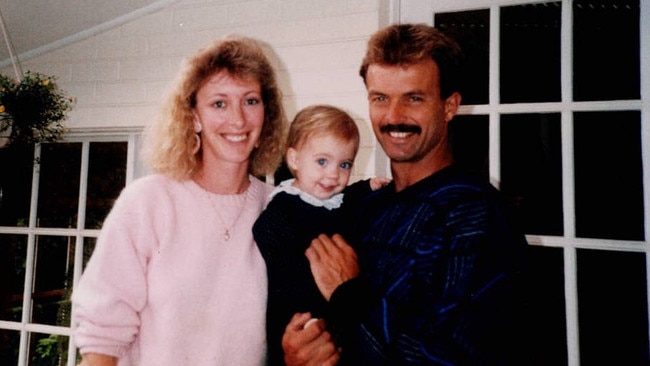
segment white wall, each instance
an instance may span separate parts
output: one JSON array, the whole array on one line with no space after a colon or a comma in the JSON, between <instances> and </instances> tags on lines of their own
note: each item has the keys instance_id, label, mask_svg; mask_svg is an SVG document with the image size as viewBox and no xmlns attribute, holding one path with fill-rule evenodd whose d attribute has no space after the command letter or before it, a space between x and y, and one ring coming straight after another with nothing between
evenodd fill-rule
<instances>
[{"instance_id":1,"label":"white wall","mask_svg":"<svg viewBox=\"0 0 650 366\"><path fill-rule=\"evenodd\" d=\"M175 74L181 60L212 40L229 33L237 33L256 38L267 45L268 53L277 69L288 117L291 119L300 108L317 103L328 103L344 108L358 121L362 136L362 143L353 179L374 175L375 141L369 126L364 86L357 72L369 35L389 22L387 14L392 2L386 0L182 0L162 9L78 42L22 62L23 69L57 76L60 87L69 95L77 98L77 102L66 124L72 131L142 127L155 117L164 91Z\"/></svg>"}]
</instances>

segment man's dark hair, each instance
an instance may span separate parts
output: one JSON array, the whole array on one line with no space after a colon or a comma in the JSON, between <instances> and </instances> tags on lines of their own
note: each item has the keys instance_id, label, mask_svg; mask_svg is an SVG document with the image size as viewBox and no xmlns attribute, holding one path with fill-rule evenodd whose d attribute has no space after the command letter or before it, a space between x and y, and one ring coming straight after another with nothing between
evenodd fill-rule
<instances>
[{"instance_id":1,"label":"man's dark hair","mask_svg":"<svg viewBox=\"0 0 650 366\"><path fill-rule=\"evenodd\" d=\"M396 24L380 30L373 35L368 42L367 51L360 68L360 74L365 84L368 67L372 64L391 65L408 65L428 59L432 59L438 67L439 71L441 98L445 99L450 96L453 92L460 91L460 71L463 55L459 45L451 38L447 36L440 30L425 24Z\"/></svg>"}]
</instances>

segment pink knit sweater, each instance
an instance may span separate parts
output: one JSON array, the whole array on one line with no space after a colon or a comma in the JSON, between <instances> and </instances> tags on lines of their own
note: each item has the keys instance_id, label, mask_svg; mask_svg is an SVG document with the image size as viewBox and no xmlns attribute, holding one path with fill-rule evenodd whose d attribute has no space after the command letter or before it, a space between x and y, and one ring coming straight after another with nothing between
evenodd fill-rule
<instances>
[{"instance_id":1,"label":"pink knit sweater","mask_svg":"<svg viewBox=\"0 0 650 366\"><path fill-rule=\"evenodd\" d=\"M267 286L265 264L253 240L251 227L265 205L272 187L252 177L247 193L239 195L218 195L207 192L192 181L177 182L160 175L152 175L133 182L124 189L104 223L95 251L73 294L73 315L76 326L74 338L82 353L99 353L119 357L119 365L194 365L264 365L266 355L265 316ZM223 221L230 225L239 214L242 204L246 205L230 233L229 241L223 241ZM214 209L219 209L221 220Z\"/></svg>"}]
</instances>

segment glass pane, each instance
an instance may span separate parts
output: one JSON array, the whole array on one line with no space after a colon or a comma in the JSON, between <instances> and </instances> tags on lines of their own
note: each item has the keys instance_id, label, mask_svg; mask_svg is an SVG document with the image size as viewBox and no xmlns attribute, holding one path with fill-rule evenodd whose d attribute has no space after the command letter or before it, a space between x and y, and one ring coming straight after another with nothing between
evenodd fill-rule
<instances>
[{"instance_id":1,"label":"glass pane","mask_svg":"<svg viewBox=\"0 0 650 366\"><path fill-rule=\"evenodd\" d=\"M21 322L21 318L25 277L25 270L27 250L27 236L21 235L12 235L0 234L0 320Z\"/></svg>"},{"instance_id":2,"label":"glass pane","mask_svg":"<svg viewBox=\"0 0 650 366\"><path fill-rule=\"evenodd\" d=\"M32 175L34 159L34 150L32 146L23 146L15 145L10 147L0 148L0 160L2 163L2 174L0 174L0 226L19 226L24 227L28 226L32 184Z\"/></svg>"},{"instance_id":3,"label":"glass pane","mask_svg":"<svg viewBox=\"0 0 650 366\"><path fill-rule=\"evenodd\" d=\"M482 115L461 115L456 117L450 122L449 129L449 133L450 143L456 163L471 171L476 172L487 178L489 177L489 123L488 116Z\"/></svg>"},{"instance_id":4,"label":"glass pane","mask_svg":"<svg viewBox=\"0 0 650 366\"><path fill-rule=\"evenodd\" d=\"M564 265L563 248L550 248L534 246L529 246L530 274L530 283L528 287L531 297L530 301L532 313L530 320L529 329L535 330L530 334L538 338L531 340L533 365L567 365L566 325L565 320Z\"/></svg>"},{"instance_id":5,"label":"glass pane","mask_svg":"<svg viewBox=\"0 0 650 366\"><path fill-rule=\"evenodd\" d=\"M126 142L95 142L90 143L88 175L88 182L86 216L86 228L91 229L100 229L104 219L112 207L115 200L125 185L126 181L126 171L127 149L128 146Z\"/></svg>"},{"instance_id":6,"label":"glass pane","mask_svg":"<svg viewBox=\"0 0 650 366\"><path fill-rule=\"evenodd\" d=\"M536 102L549 102L560 101L560 65L561 5L560 1L551 3L530 4L506 7L501 8L500 40L501 44L501 62L500 66L501 80L501 103Z\"/></svg>"},{"instance_id":7,"label":"glass pane","mask_svg":"<svg viewBox=\"0 0 650 366\"><path fill-rule=\"evenodd\" d=\"M573 16L574 20L573 35L573 47L574 101L601 100L639 99L640 95L640 30L639 26L640 12L638 0L573 0Z\"/></svg>"},{"instance_id":8,"label":"glass pane","mask_svg":"<svg viewBox=\"0 0 650 366\"><path fill-rule=\"evenodd\" d=\"M460 45L465 56L464 77L461 89L462 95L462 105L488 104L489 68L489 10L481 10L434 14L434 25L453 37Z\"/></svg>"},{"instance_id":9,"label":"glass pane","mask_svg":"<svg viewBox=\"0 0 650 366\"><path fill-rule=\"evenodd\" d=\"M640 113L635 111L628 112L586 112L574 114L574 142L576 235L580 237L631 240L644 240L644 216L641 149L641 136Z\"/></svg>"},{"instance_id":10,"label":"glass pane","mask_svg":"<svg viewBox=\"0 0 650 366\"><path fill-rule=\"evenodd\" d=\"M51 325L70 326L70 299L74 259L74 239L67 237L38 236L36 244L34 286L32 296L32 322Z\"/></svg>"},{"instance_id":11,"label":"glass pane","mask_svg":"<svg viewBox=\"0 0 650 366\"><path fill-rule=\"evenodd\" d=\"M34 333L30 333L29 366L41 366L66 365L69 340L69 337L61 335Z\"/></svg>"},{"instance_id":12,"label":"glass pane","mask_svg":"<svg viewBox=\"0 0 650 366\"><path fill-rule=\"evenodd\" d=\"M85 239L84 237L83 258L82 269L83 271L86 267L88 262L93 253L96 246L96 243L97 239L93 237L86 237Z\"/></svg>"},{"instance_id":13,"label":"glass pane","mask_svg":"<svg viewBox=\"0 0 650 366\"><path fill-rule=\"evenodd\" d=\"M646 259L644 253L619 252L577 249L578 274L579 333L581 365L648 365L649 356L648 351L648 313L646 273Z\"/></svg>"},{"instance_id":14,"label":"glass pane","mask_svg":"<svg viewBox=\"0 0 650 366\"><path fill-rule=\"evenodd\" d=\"M20 333L17 331L8 330L4 329L0 329L0 365L18 365L18 355L20 339Z\"/></svg>"},{"instance_id":15,"label":"glass pane","mask_svg":"<svg viewBox=\"0 0 650 366\"><path fill-rule=\"evenodd\" d=\"M560 114L513 114L515 115L501 115L501 189L512 201L516 217L520 218L522 227L527 234L556 235L563 235L563 227L561 144Z\"/></svg>"},{"instance_id":16,"label":"glass pane","mask_svg":"<svg viewBox=\"0 0 650 366\"><path fill-rule=\"evenodd\" d=\"M42 145L40 170L39 189L38 212L38 227L56 227L63 228L76 227L78 207L81 155L81 143L49 143Z\"/></svg>"}]
</instances>

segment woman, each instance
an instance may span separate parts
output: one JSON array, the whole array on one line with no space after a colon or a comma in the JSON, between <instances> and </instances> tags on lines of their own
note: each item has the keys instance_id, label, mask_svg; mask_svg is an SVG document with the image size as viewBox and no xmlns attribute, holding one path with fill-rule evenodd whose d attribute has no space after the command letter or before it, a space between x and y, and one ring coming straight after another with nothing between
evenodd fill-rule
<instances>
[{"instance_id":1,"label":"woman","mask_svg":"<svg viewBox=\"0 0 650 366\"><path fill-rule=\"evenodd\" d=\"M266 275L264 262L253 240L251 227L264 206L273 187L256 178L273 172L280 161L285 118L272 67L256 41L241 37L227 37L202 50L186 62L162 111L162 117L148 135L148 157L155 174L137 180L124 189L104 223L95 251L73 295L73 304L76 323L75 338L85 365L262 365L266 357L265 333Z\"/></svg>"}]
</instances>

